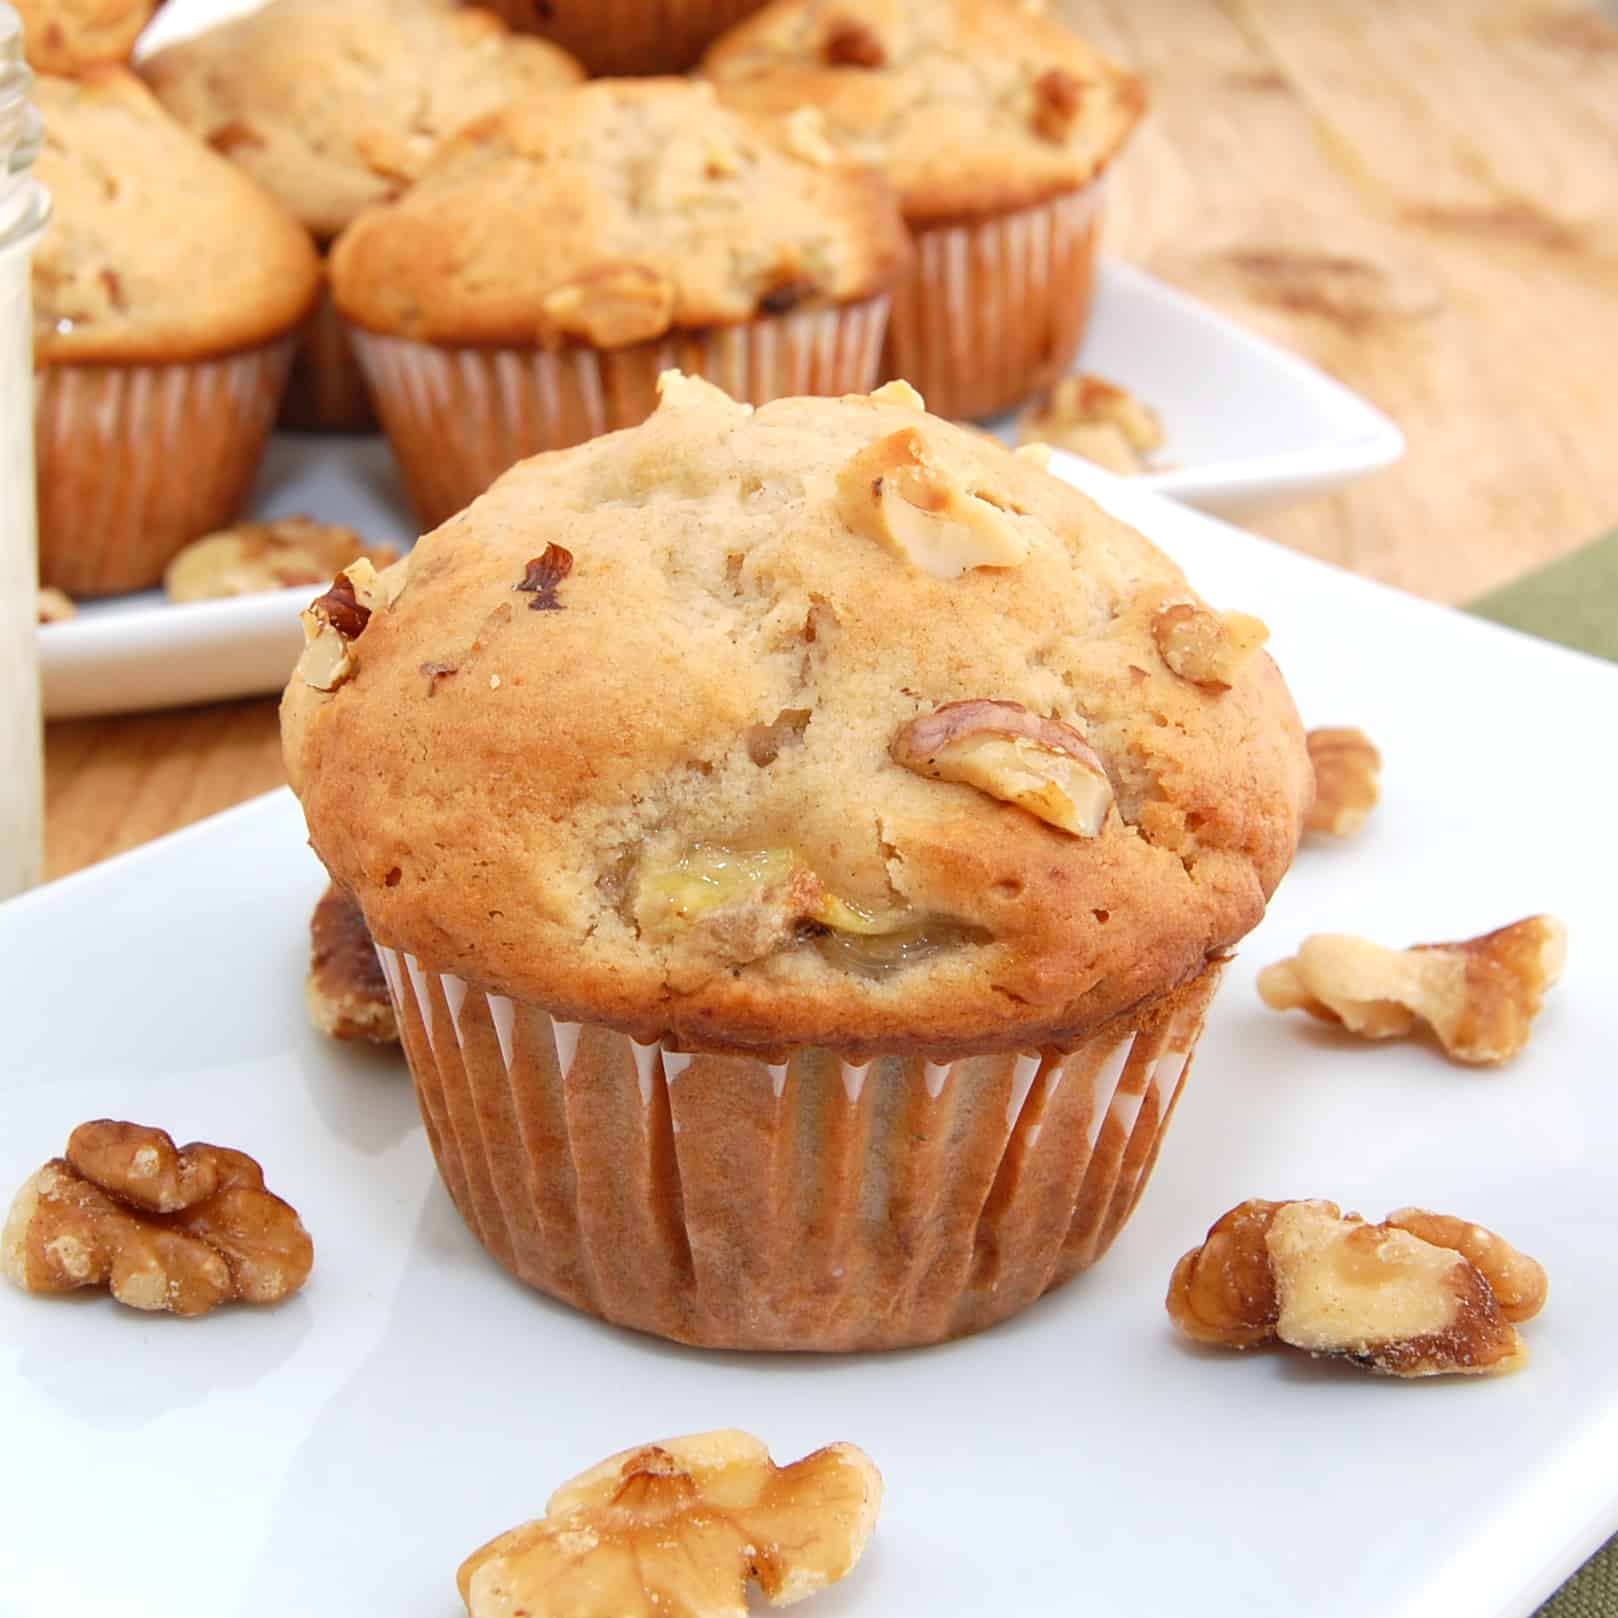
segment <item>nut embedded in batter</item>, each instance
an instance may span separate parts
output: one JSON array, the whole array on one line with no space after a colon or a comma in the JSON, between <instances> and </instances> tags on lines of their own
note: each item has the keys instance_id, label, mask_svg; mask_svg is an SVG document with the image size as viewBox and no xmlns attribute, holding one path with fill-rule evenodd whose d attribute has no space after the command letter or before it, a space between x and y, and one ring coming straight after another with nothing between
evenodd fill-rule
<instances>
[{"instance_id":1,"label":"nut embedded in batter","mask_svg":"<svg viewBox=\"0 0 1618 1618\"><path fill-rule=\"evenodd\" d=\"M1318 934L1305 939L1296 956L1266 967L1258 977L1259 994L1273 1010L1301 1009L1369 1040L1405 1036L1423 1022L1433 1030L1448 1055L1467 1064L1499 1064L1518 1054L1526 1045L1546 991L1558 980L1566 959L1566 927L1552 916L1538 915L1470 940L1392 950L1350 935Z\"/></svg>"},{"instance_id":2,"label":"nut embedded in batter","mask_svg":"<svg viewBox=\"0 0 1618 1618\"><path fill-rule=\"evenodd\" d=\"M1498 1374L1521 1368L1528 1354L1514 1323L1537 1315L1547 1293L1543 1269L1494 1234L1467 1222L1414 1209L1403 1210L1376 1226L1325 1201L1266 1202L1254 1199L1231 1210L1212 1227L1203 1246L1183 1255L1171 1280L1166 1307L1177 1328L1198 1341L1241 1349L1278 1341L1316 1355L1345 1358L1383 1374L1414 1377L1447 1373Z\"/></svg>"},{"instance_id":3,"label":"nut embedded in batter","mask_svg":"<svg viewBox=\"0 0 1618 1618\"><path fill-rule=\"evenodd\" d=\"M619 1453L564 1485L550 1499L544 1517L502 1535L468 1557L456 1578L469 1618L746 1618L746 1583L754 1580L774 1606L794 1603L842 1579L859 1560L879 1512L883 1484L875 1465L853 1444L833 1444L787 1467L775 1467L763 1442L741 1431L721 1431L664 1441Z\"/></svg>"},{"instance_id":4,"label":"nut embedded in batter","mask_svg":"<svg viewBox=\"0 0 1618 1618\"><path fill-rule=\"evenodd\" d=\"M598 348L613 349L655 339L670 329L675 305L675 287L666 277L648 266L630 263L601 266L554 288L543 297L540 341L556 347L569 339L579 339Z\"/></svg>"},{"instance_id":5,"label":"nut embedded in batter","mask_svg":"<svg viewBox=\"0 0 1618 1618\"><path fill-rule=\"evenodd\" d=\"M1315 776L1316 794L1304 823L1309 830L1337 837L1347 837L1359 832L1379 798L1379 782L1382 760L1378 750L1363 732L1353 727L1313 729L1305 739Z\"/></svg>"},{"instance_id":6,"label":"nut embedded in batter","mask_svg":"<svg viewBox=\"0 0 1618 1618\"><path fill-rule=\"evenodd\" d=\"M1210 692L1223 693L1235 683L1245 662L1268 640L1268 628L1257 618L1238 612L1217 612L1204 606L1182 602L1165 606L1152 621L1153 636L1163 661L1174 674Z\"/></svg>"},{"instance_id":7,"label":"nut embedded in batter","mask_svg":"<svg viewBox=\"0 0 1618 1618\"><path fill-rule=\"evenodd\" d=\"M140 1309L195 1316L233 1298L250 1303L276 1302L300 1289L312 1268L313 1246L294 1209L265 1189L260 1165L243 1153L199 1142L177 1149L166 1131L125 1122L97 1120L74 1130L65 1158L50 1160L18 1191L0 1237L0 1258L8 1278L27 1292L52 1293L106 1285L119 1302Z\"/></svg>"}]
</instances>

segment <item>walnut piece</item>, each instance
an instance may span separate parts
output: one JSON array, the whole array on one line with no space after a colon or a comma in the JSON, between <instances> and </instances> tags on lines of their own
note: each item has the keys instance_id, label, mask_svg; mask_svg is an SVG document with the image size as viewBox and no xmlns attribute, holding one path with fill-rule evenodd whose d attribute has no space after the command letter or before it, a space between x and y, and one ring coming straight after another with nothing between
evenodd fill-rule
<instances>
[{"instance_id":1,"label":"walnut piece","mask_svg":"<svg viewBox=\"0 0 1618 1618\"><path fill-rule=\"evenodd\" d=\"M554 543L547 543L545 550L540 556L529 560L526 565L524 578L512 587L515 591L530 594L529 609L537 611L557 611L565 610L558 594L561 584L571 575L574 559L572 553L565 548Z\"/></svg>"},{"instance_id":2,"label":"walnut piece","mask_svg":"<svg viewBox=\"0 0 1618 1618\"><path fill-rule=\"evenodd\" d=\"M52 1293L105 1284L119 1303L195 1317L230 1299L257 1304L277 1301L300 1289L312 1268L313 1246L294 1209L265 1189L260 1165L243 1153L199 1142L178 1149L163 1130L101 1119L78 1127L70 1138L66 1156L49 1161L18 1191L0 1237L0 1258L8 1278L27 1292Z\"/></svg>"},{"instance_id":3,"label":"walnut piece","mask_svg":"<svg viewBox=\"0 0 1618 1618\"><path fill-rule=\"evenodd\" d=\"M657 338L669 330L675 307L675 286L659 272L647 266L631 263L598 267L552 289L541 301L540 340L554 346L574 337L598 348L614 349Z\"/></svg>"},{"instance_id":4,"label":"walnut piece","mask_svg":"<svg viewBox=\"0 0 1618 1618\"><path fill-rule=\"evenodd\" d=\"M824 168L832 166L837 160L837 151L827 136L824 114L820 108L806 104L795 109L785 122L785 147L790 154L813 167Z\"/></svg>"},{"instance_id":5,"label":"walnut piece","mask_svg":"<svg viewBox=\"0 0 1618 1618\"><path fill-rule=\"evenodd\" d=\"M1538 1314L1547 1292L1543 1268L1482 1227L1415 1209L1403 1210L1376 1226L1325 1201L1268 1202L1255 1199L1230 1210L1210 1229L1205 1244L1181 1257L1170 1284L1166 1307L1177 1328L1198 1341L1242 1349L1278 1341L1319 1356L1341 1357L1383 1374L1414 1377L1447 1373L1498 1374L1521 1368L1528 1353L1514 1324Z\"/></svg>"},{"instance_id":6,"label":"walnut piece","mask_svg":"<svg viewBox=\"0 0 1618 1618\"><path fill-rule=\"evenodd\" d=\"M1343 838L1357 834L1379 799L1380 753L1362 731L1354 728L1328 728L1309 731L1305 742L1314 770L1316 797L1304 823L1309 830Z\"/></svg>"},{"instance_id":7,"label":"walnut piece","mask_svg":"<svg viewBox=\"0 0 1618 1618\"><path fill-rule=\"evenodd\" d=\"M925 399L914 386L902 378L895 378L879 386L868 396L872 401L893 405L922 413L926 410Z\"/></svg>"},{"instance_id":8,"label":"walnut piece","mask_svg":"<svg viewBox=\"0 0 1618 1618\"><path fill-rule=\"evenodd\" d=\"M396 1016L373 941L358 904L348 892L331 883L317 904L310 922L310 962L305 984L305 1005L311 1024L320 1032L339 1041L396 1044L400 1037Z\"/></svg>"},{"instance_id":9,"label":"walnut piece","mask_svg":"<svg viewBox=\"0 0 1618 1618\"><path fill-rule=\"evenodd\" d=\"M306 643L295 672L312 688L330 693L352 676L356 663L352 645L364 633L374 612L392 605L407 584L408 559L398 561L379 573L368 558L361 557L348 564L336 577L330 589L301 614Z\"/></svg>"},{"instance_id":10,"label":"walnut piece","mask_svg":"<svg viewBox=\"0 0 1618 1618\"><path fill-rule=\"evenodd\" d=\"M1248 658L1267 641L1269 630L1259 619L1239 612L1220 613L1204 606L1181 602L1164 607L1153 620L1153 636L1163 660L1174 674L1210 692L1221 693L1231 688Z\"/></svg>"},{"instance_id":11,"label":"walnut piece","mask_svg":"<svg viewBox=\"0 0 1618 1618\"><path fill-rule=\"evenodd\" d=\"M1014 804L1069 835L1088 838L1100 834L1113 803L1114 793L1102 762L1076 729L1058 720L1038 716L1016 702L976 699L946 704L905 724L893 739L890 756L903 767L931 778L967 785L1001 801Z\"/></svg>"},{"instance_id":12,"label":"walnut piece","mask_svg":"<svg viewBox=\"0 0 1618 1618\"><path fill-rule=\"evenodd\" d=\"M828 65L875 69L884 66L886 55L881 39L867 23L845 15L836 15L829 21L821 47L822 60Z\"/></svg>"},{"instance_id":13,"label":"walnut piece","mask_svg":"<svg viewBox=\"0 0 1618 1618\"><path fill-rule=\"evenodd\" d=\"M977 490L970 489L938 463L920 429L906 427L863 448L845 464L838 476L839 513L850 530L884 545L909 564L940 579L952 579L977 567L1015 567L1027 558L1030 543L1013 515Z\"/></svg>"},{"instance_id":14,"label":"walnut piece","mask_svg":"<svg viewBox=\"0 0 1618 1618\"><path fill-rule=\"evenodd\" d=\"M851 1444L833 1444L787 1467L775 1467L763 1442L741 1431L721 1431L664 1441L619 1453L561 1487L549 1500L544 1517L502 1535L468 1557L458 1571L458 1585L470 1618L726 1618L747 1618L746 1585L752 1579L775 1606L794 1603L842 1579L856 1564L875 1524L883 1493L880 1472Z\"/></svg>"},{"instance_id":15,"label":"walnut piece","mask_svg":"<svg viewBox=\"0 0 1618 1618\"><path fill-rule=\"evenodd\" d=\"M76 605L65 593L54 587L40 587L37 592L36 605L36 623L42 625L65 621L77 615Z\"/></svg>"},{"instance_id":16,"label":"walnut piece","mask_svg":"<svg viewBox=\"0 0 1618 1618\"><path fill-rule=\"evenodd\" d=\"M1024 410L1018 421L1019 441L1023 444L1039 443L1067 450L1120 475L1137 475L1148 470L1146 457L1161 446L1165 437L1159 417L1126 389L1091 373L1065 376Z\"/></svg>"},{"instance_id":17,"label":"walnut piece","mask_svg":"<svg viewBox=\"0 0 1618 1618\"><path fill-rule=\"evenodd\" d=\"M1469 940L1392 950L1350 935L1318 934L1305 939L1296 956L1266 967L1258 977L1259 994L1273 1010L1301 1009L1369 1040L1406 1036L1421 1022L1432 1028L1447 1054L1463 1063L1488 1065L1504 1062L1525 1048L1546 991L1558 980L1566 960L1566 928L1559 920L1541 914Z\"/></svg>"},{"instance_id":18,"label":"walnut piece","mask_svg":"<svg viewBox=\"0 0 1618 1618\"><path fill-rule=\"evenodd\" d=\"M179 552L164 571L164 591L172 601L185 602L238 596L283 588L316 584L331 578L355 559L363 558L375 568L386 568L399 560L399 549L390 545L369 545L354 529L301 515L260 523L244 523L194 541Z\"/></svg>"},{"instance_id":19,"label":"walnut piece","mask_svg":"<svg viewBox=\"0 0 1618 1618\"><path fill-rule=\"evenodd\" d=\"M1078 81L1064 69L1052 68L1041 74L1035 81L1033 87L1034 98L1033 125L1037 133L1046 140L1059 145L1066 143L1077 119L1082 99L1082 88Z\"/></svg>"}]
</instances>

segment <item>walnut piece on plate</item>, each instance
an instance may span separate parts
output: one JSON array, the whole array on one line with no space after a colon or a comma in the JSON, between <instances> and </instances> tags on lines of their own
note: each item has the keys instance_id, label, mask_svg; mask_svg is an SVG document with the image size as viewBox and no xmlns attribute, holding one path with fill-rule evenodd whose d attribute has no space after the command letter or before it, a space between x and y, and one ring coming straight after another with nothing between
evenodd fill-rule
<instances>
[{"instance_id":1,"label":"walnut piece on plate","mask_svg":"<svg viewBox=\"0 0 1618 1618\"><path fill-rule=\"evenodd\" d=\"M1488 1065L1504 1062L1524 1049L1547 990L1558 980L1566 959L1566 927L1552 916L1538 915L1470 940L1392 950L1350 935L1318 934L1306 939L1295 956L1265 968L1258 977L1259 994L1275 1010L1301 1009L1367 1039L1400 1038L1423 1023L1432 1028L1447 1054L1462 1063Z\"/></svg>"},{"instance_id":2,"label":"walnut piece on plate","mask_svg":"<svg viewBox=\"0 0 1618 1618\"><path fill-rule=\"evenodd\" d=\"M325 582L360 557L379 570L398 561L400 553L392 544L370 544L353 529L303 516L293 516L260 523L244 523L201 538L184 547L169 563L164 574L164 590L171 600L181 603L238 596Z\"/></svg>"},{"instance_id":3,"label":"walnut piece on plate","mask_svg":"<svg viewBox=\"0 0 1618 1618\"><path fill-rule=\"evenodd\" d=\"M1164 432L1158 415L1124 388L1091 373L1064 377L1046 392L1036 397L1018 417L1018 438L1021 445L1038 443L1065 450L1121 475L1138 475L1149 470L1148 457L1164 443Z\"/></svg>"},{"instance_id":4,"label":"walnut piece on plate","mask_svg":"<svg viewBox=\"0 0 1618 1618\"><path fill-rule=\"evenodd\" d=\"M1231 1209L1211 1228L1203 1245L1185 1254L1174 1270L1166 1303L1172 1321L1184 1334L1200 1342L1241 1349L1279 1342L1315 1355L1345 1359L1382 1374L1413 1378L1443 1374L1502 1374L1524 1365L1528 1352L1515 1326L1541 1310L1548 1288L1542 1267L1482 1226L1418 1209L1402 1209L1377 1226L1322 1200L1271 1202L1254 1199Z\"/></svg>"},{"instance_id":5,"label":"walnut piece on plate","mask_svg":"<svg viewBox=\"0 0 1618 1618\"><path fill-rule=\"evenodd\" d=\"M1315 775L1316 794L1305 821L1308 830L1340 838L1357 834L1380 798L1379 784L1382 761L1378 749L1360 729L1350 727L1314 729L1307 733L1306 744Z\"/></svg>"},{"instance_id":6,"label":"walnut piece on plate","mask_svg":"<svg viewBox=\"0 0 1618 1618\"><path fill-rule=\"evenodd\" d=\"M747 1581L755 1581L774 1606L794 1603L843 1578L856 1564L875 1524L883 1491L879 1472L853 1444L832 1444L787 1467L775 1467L763 1442L740 1431L717 1431L622 1451L564 1485L550 1498L544 1517L503 1534L471 1555L458 1570L458 1585L470 1618L737 1618L747 1618Z\"/></svg>"},{"instance_id":7,"label":"walnut piece on plate","mask_svg":"<svg viewBox=\"0 0 1618 1618\"><path fill-rule=\"evenodd\" d=\"M260 1165L241 1152L204 1143L178 1148L162 1129L99 1119L74 1129L65 1157L47 1162L17 1193L0 1236L0 1263L9 1279L26 1291L46 1294L106 1285L116 1300L135 1308L194 1317L232 1299L255 1304L275 1302L299 1290L311 1271L314 1248L294 1208L265 1189Z\"/></svg>"},{"instance_id":8,"label":"walnut piece on plate","mask_svg":"<svg viewBox=\"0 0 1618 1618\"><path fill-rule=\"evenodd\" d=\"M377 953L359 905L347 891L330 883L312 914L310 926L310 963L305 985L305 1007L315 1030L340 1041L392 1044L400 1040L398 1024Z\"/></svg>"}]
</instances>

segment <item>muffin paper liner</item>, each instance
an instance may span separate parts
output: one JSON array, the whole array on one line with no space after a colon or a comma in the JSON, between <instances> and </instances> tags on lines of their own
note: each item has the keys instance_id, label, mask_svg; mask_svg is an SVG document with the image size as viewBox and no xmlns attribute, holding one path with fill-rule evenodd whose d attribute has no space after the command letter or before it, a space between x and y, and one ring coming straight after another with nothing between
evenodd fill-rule
<instances>
[{"instance_id":1,"label":"muffin paper liner","mask_svg":"<svg viewBox=\"0 0 1618 1618\"><path fill-rule=\"evenodd\" d=\"M41 583L80 598L143 589L160 582L165 565L182 546L237 519L264 454L291 363L294 341L289 338L265 347L210 360L148 365L55 364L37 374L35 417Z\"/></svg>"},{"instance_id":2,"label":"muffin paper liner","mask_svg":"<svg viewBox=\"0 0 1618 1618\"><path fill-rule=\"evenodd\" d=\"M856 1065L823 1048L797 1047L783 1061L678 1052L596 1025L555 1020L540 1006L488 992L379 945L431 1146L452 1198L483 1246L523 1282L617 1324L712 1348L839 1351L927 1344L982 1329L1017 1312L1101 1257L1140 1198L1186 1075L1222 965L1072 1048L967 1057L944 1063L890 1054Z\"/></svg>"},{"instance_id":3,"label":"muffin paper liner","mask_svg":"<svg viewBox=\"0 0 1618 1618\"><path fill-rule=\"evenodd\" d=\"M922 393L931 412L954 419L976 419L1011 409L1037 390L1048 386L1071 368L1086 326L1091 302L1101 183L1097 182L1041 205L968 222L916 230L917 263L909 279L896 290L882 367L885 378L903 377Z\"/></svg>"},{"instance_id":4,"label":"muffin paper liner","mask_svg":"<svg viewBox=\"0 0 1618 1618\"><path fill-rule=\"evenodd\" d=\"M278 423L293 431L339 433L375 432L379 425L364 372L355 353L347 327L338 314L327 289L302 329Z\"/></svg>"},{"instance_id":5,"label":"muffin paper liner","mask_svg":"<svg viewBox=\"0 0 1618 1618\"><path fill-rule=\"evenodd\" d=\"M771 316L741 325L680 333L623 349L448 347L350 329L418 516L433 527L465 507L512 465L529 455L577 444L600 434L638 424L657 406L656 378L670 367L705 377L740 400L756 404L794 395L867 392L875 383L890 299L885 295L850 305Z\"/></svg>"},{"instance_id":6,"label":"muffin paper liner","mask_svg":"<svg viewBox=\"0 0 1618 1618\"><path fill-rule=\"evenodd\" d=\"M538 20L555 9L539 0L483 0L515 29L545 34L578 57L595 77L683 72L694 65L709 43L739 20L762 7L764 0L571 0L569 8L577 17L570 23Z\"/></svg>"}]
</instances>

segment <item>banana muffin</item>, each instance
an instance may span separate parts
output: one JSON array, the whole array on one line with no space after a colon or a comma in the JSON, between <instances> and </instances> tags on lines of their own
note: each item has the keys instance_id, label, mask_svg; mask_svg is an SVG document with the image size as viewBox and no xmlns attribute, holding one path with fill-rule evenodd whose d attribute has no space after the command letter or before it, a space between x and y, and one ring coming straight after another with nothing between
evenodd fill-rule
<instances>
[{"instance_id":1,"label":"banana muffin","mask_svg":"<svg viewBox=\"0 0 1618 1618\"><path fill-rule=\"evenodd\" d=\"M634 75L682 73L694 65L706 47L725 30L762 5L764 0L487 0L513 27L540 34L559 44L581 60L593 75Z\"/></svg>"},{"instance_id":2,"label":"banana muffin","mask_svg":"<svg viewBox=\"0 0 1618 1618\"><path fill-rule=\"evenodd\" d=\"M1142 1192L1228 951L1257 922L1293 855L1312 781L1300 724L1255 620L1205 607L1167 557L1033 462L926 414L913 390L894 382L870 397L783 400L751 411L702 381L672 375L644 425L526 461L384 575L352 569L305 614L309 643L282 703L285 756L317 853L362 909L388 975L431 1143L454 1201L489 1250L524 1281L615 1322L706 1346L837 1350L932 1342L1001 1321L1099 1258Z\"/></svg>"},{"instance_id":3,"label":"banana muffin","mask_svg":"<svg viewBox=\"0 0 1618 1618\"><path fill-rule=\"evenodd\" d=\"M47 134L35 170L53 198L53 215L32 261L36 376L36 438L41 580L79 598L144 588L158 582L169 559L188 542L235 520L256 473L284 389L296 334L319 293L319 264L305 231L265 191L170 118L135 77L120 67L97 67L75 80L41 77L34 89Z\"/></svg>"},{"instance_id":4,"label":"banana muffin","mask_svg":"<svg viewBox=\"0 0 1618 1618\"><path fill-rule=\"evenodd\" d=\"M128 62L138 37L154 13L160 0L11 0L23 23L26 57L36 71L67 77L93 65Z\"/></svg>"},{"instance_id":5,"label":"banana muffin","mask_svg":"<svg viewBox=\"0 0 1618 1618\"><path fill-rule=\"evenodd\" d=\"M442 136L515 98L576 83L584 72L565 52L541 40L513 35L493 13L477 8L457 10L438 0L271 0L268 5L155 54L141 69L159 99L185 125L251 174L301 220L323 250L364 208L397 196L422 172ZM288 425L338 430L375 426L365 384L328 300L323 301L300 356L288 402Z\"/></svg>"},{"instance_id":6,"label":"banana muffin","mask_svg":"<svg viewBox=\"0 0 1618 1618\"><path fill-rule=\"evenodd\" d=\"M778 0L722 38L703 64L730 106L777 113L808 105L820 110L831 138L886 169L919 245L915 273L895 295L884 372L912 381L941 415L978 419L1010 408L1066 371L1076 355L1089 310L1102 175L1144 110L1144 87L1048 14L1041 0Z\"/></svg>"},{"instance_id":7,"label":"banana muffin","mask_svg":"<svg viewBox=\"0 0 1618 1618\"><path fill-rule=\"evenodd\" d=\"M447 140L416 186L396 202L368 211L342 236L331 258L334 299L348 322L417 510L428 525L446 520L519 458L641 421L655 404L657 375L671 365L702 374L754 404L790 394L860 391L875 383L891 287L906 271L910 248L895 202L881 175L839 154L825 140L812 113L779 120L725 111L708 85L681 79L608 80L511 104Z\"/></svg>"}]
</instances>

